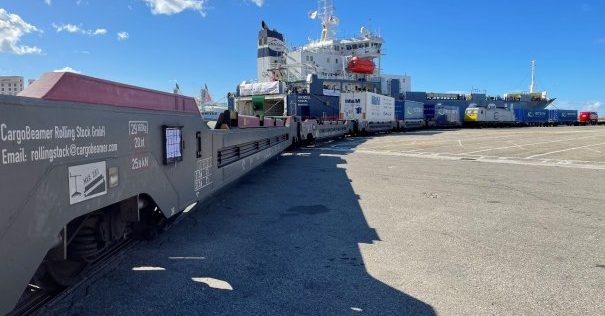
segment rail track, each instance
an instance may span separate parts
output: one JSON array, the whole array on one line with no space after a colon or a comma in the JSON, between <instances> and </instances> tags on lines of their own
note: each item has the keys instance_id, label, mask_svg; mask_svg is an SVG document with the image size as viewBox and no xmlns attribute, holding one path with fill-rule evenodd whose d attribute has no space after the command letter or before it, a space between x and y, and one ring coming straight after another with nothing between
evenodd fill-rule
<instances>
[{"instance_id":1,"label":"rail track","mask_svg":"<svg viewBox=\"0 0 605 316\"><path fill-rule=\"evenodd\" d=\"M90 264L82 273L82 279L75 284L69 287L51 290L47 290L33 284L29 284L27 290L14 310L6 316L17 316L34 315L43 310L43 308L54 301L59 300L87 282L109 265L117 260L120 254L129 249L139 242L133 238L129 238L112 246Z\"/></svg>"}]
</instances>

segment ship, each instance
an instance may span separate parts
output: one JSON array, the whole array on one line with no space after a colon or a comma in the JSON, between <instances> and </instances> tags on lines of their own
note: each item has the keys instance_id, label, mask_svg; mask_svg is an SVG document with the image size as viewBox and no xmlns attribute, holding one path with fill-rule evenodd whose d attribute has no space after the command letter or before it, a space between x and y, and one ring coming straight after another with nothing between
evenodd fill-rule
<instances>
[{"instance_id":1,"label":"ship","mask_svg":"<svg viewBox=\"0 0 605 316\"><path fill-rule=\"evenodd\" d=\"M554 102L556 98L549 98L546 91L535 91L535 78L536 60L531 60L530 67L531 81L528 92L516 92L505 94L501 96L490 96L484 91L475 90L469 94L447 93L421 92L416 92L412 91L406 92L404 98L415 101L422 102L426 105L435 105L458 106L461 110L461 112L469 106L505 108L534 111L542 110Z\"/></svg>"},{"instance_id":2,"label":"ship","mask_svg":"<svg viewBox=\"0 0 605 316\"><path fill-rule=\"evenodd\" d=\"M339 112L339 98L342 93L365 91L390 96L401 102L409 101L420 102L426 105L437 105L457 106L462 116L468 106L486 106L533 110L544 109L554 101L545 91L535 91L535 60L531 64L531 84L528 92L511 93L500 96L490 96L484 91L473 91L459 94L413 91L411 87L412 77L406 74L395 75L385 74L381 66L382 62L384 40L381 35L364 26L360 28L358 35L348 38L338 38L337 31L340 20L336 15L333 0L319 0L317 9L308 13L310 19L319 21L321 25L321 36L300 47L289 46L283 34L275 29L271 29L265 21L261 21L261 29L258 34L257 57L257 80L241 82L229 103L231 110L237 104L238 111L253 116L258 108L269 109L263 113L272 116L289 115L318 119L337 119Z\"/></svg>"},{"instance_id":3,"label":"ship","mask_svg":"<svg viewBox=\"0 0 605 316\"><path fill-rule=\"evenodd\" d=\"M218 103L214 101L210 93L207 85L205 84L200 90L200 96L194 98L195 100L203 120L206 121L217 121L220 115L227 109L227 105Z\"/></svg>"}]
</instances>

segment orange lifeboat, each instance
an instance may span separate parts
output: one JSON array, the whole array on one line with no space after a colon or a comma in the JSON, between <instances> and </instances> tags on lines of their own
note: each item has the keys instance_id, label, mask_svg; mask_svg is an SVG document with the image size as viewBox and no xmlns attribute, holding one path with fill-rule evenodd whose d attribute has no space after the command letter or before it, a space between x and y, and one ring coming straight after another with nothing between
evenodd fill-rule
<instances>
[{"instance_id":1,"label":"orange lifeboat","mask_svg":"<svg viewBox=\"0 0 605 316\"><path fill-rule=\"evenodd\" d=\"M373 61L365 59L361 59L357 57L353 57L350 61L348 65L348 71L353 73L364 74L371 74L373 73L375 69L375 65Z\"/></svg>"}]
</instances>

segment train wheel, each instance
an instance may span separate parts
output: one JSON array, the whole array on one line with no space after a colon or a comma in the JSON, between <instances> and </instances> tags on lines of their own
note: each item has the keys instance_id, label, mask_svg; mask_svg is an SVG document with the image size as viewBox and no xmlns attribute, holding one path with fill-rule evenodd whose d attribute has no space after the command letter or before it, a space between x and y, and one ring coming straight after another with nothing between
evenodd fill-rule
<instances>
[{"instance_id":1,"label":"train wheel","mask_svg":"<svg viewBox=\"0 0 605 316\"><path fill-rule=\"evenodd\" d=\"M60 260L54 261L47 261L44 266L48 276L52 282L56 284L57 287L68 287L73 285L82 279L82 273L88 265L88 263L83 261L69 260ZM50 287L51 285L45 284Z\"/></svg>"}]
</instances>

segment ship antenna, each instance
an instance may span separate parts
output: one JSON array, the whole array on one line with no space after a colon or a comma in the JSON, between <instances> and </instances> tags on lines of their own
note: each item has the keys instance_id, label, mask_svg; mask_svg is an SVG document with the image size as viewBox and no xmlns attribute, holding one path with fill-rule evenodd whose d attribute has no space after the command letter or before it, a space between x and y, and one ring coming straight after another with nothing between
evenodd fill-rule
<instances>
[{"instance_id":1,"label":"ship antenna","mask_svg":"<svg viewBox=\"0 0 605 316\"><path fill-rule=\"evenodd\" d=\"M321 19L322 27L322 31L321 42L323 42L334 39L336 26L339 24L339 19L334 15L335 11L334 6L331 0L318 0L318 7L317 16ZM311 18L313 19L315 15Z\"/></svg>"},{"instance_id":2,"label":"ship antenna","mask_svg":"<svg viewBox=\"0 0 605 316\"><path fill-rule=\"evenodd\" d=\"M531 78L530 89L530 93L534 93L535 87L535 60L532 60L531 63Z\"/></svg>"}]
</instances>

